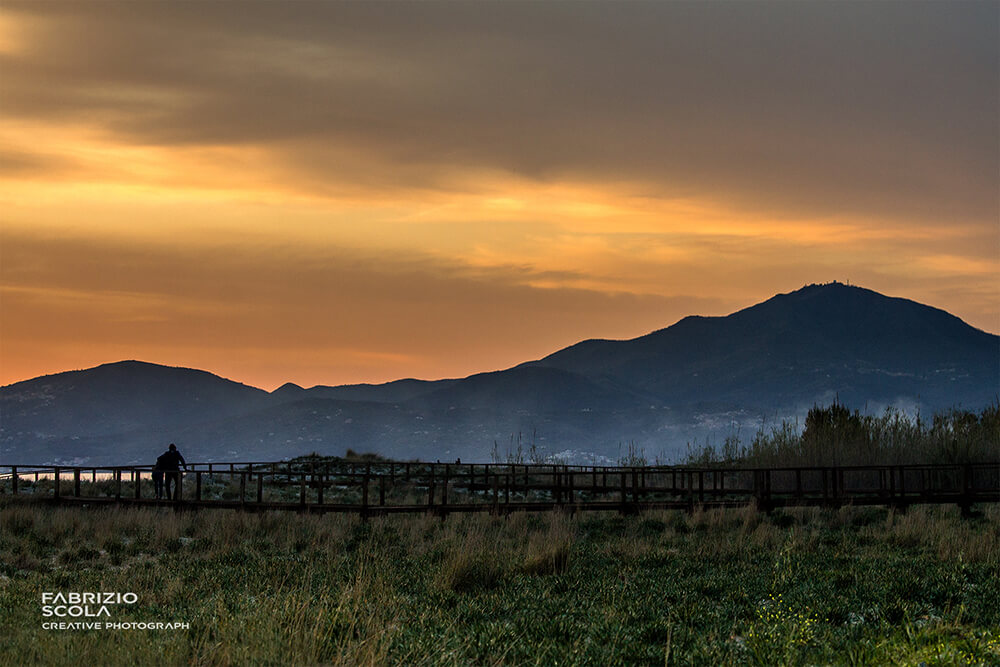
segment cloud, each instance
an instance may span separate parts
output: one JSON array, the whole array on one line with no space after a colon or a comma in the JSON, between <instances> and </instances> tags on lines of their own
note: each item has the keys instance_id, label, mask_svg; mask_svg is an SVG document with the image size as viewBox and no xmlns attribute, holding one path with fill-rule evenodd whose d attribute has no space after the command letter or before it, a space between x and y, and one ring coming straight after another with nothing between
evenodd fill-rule
<instances>
[{"instance_id":1,"label":"cloud","mask_svg":"<svg viewBox=\"0 0 1000 667\"><path fill-rule=\"evenodd\" d=\"M284 182L315 190L353 184L371 188L457 188L470 170L495 170L535 180L627 182L659 196L696 196L778 215L841 215L981 222L996 215L998 37L992 3L851 4L709 3L394 4L320 3L289 5L249 2L239 4L115 3L12 3L13 15L33 37L15 53L3 54L5 114L61 122L85 117L120 142L174 146L263 145Z\"/></svg>"},{"instance_id":2,"label":"cloud","mask_svg":"<svg viewBox=\"0 0 1000 667\"><path fill-rule=\"evenodd\" d=\"M3 239L3 319L0 336L4 340L5 374L15 371L7 364L42 344L56 351L94 345L105 354L92 363L166 353L174 364L195 357L209 369L270 355L269 365L276 371L284 359L287 376L266 378L272 382L324 383L465 374L513 365L546 354L586 336L628 337L666 326L692 311L723 313L727 302L710 298L617 294L569 288L539 289L529 286L536 276L526 267L472 267L430 256L389 254L346 248L208 246L197 249L150 243L41 238L8 232Z\"/></svg>"},{"instance_id":3,"label":"cloud","mask_svg":"<svg viewBox=\"0 0 1000 667\"><path fill-rule=\"evenodd\" d=\"M997 307L999 57L995 3L281 3L250 1L238 3L6 2L0 20L0 146L4 374L16 380L44 359L47 371L135 356L231 371L230 376L309 383L455 375L518 363L588 336L633 337L689 314L722 314L807 283L843 279L947 308L983 328L1000 331Z\"/></svg>"}]
</instances>

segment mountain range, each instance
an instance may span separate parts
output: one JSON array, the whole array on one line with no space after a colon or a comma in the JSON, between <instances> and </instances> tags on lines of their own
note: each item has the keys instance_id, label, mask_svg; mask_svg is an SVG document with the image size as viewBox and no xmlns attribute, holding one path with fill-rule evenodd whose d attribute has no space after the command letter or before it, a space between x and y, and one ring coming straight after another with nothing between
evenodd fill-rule
<instances>
[{"instance_id":1,"label":"mountain range","mask_svg":"<svg viewBox=\"0 0 1000 667\"><path fill-rule=\"evenodd\" d=\"M5 463L70 463L119 464L150 462L171 441L191 460L271 460L314 452L342 455L347 448L399 458L489 460L492 454L505 458L519 447L577 462L615 460L627 445L670 461L691 443L716 442L731 434L751 435L759 427L800 418L812 405L837 402L873 413L889 406L928 414L955 408L978 410L997 401L1000 394L1000 337L974 328L942 310L847 284L810 285L723 317L687 317L668 327L631 340L588 340L506 370L438 381L406 379L384 384L305 388L289 383L271 393L197 370L126 361L36 378L0 388L0 459Z\"/></svg>"}]
</instances>

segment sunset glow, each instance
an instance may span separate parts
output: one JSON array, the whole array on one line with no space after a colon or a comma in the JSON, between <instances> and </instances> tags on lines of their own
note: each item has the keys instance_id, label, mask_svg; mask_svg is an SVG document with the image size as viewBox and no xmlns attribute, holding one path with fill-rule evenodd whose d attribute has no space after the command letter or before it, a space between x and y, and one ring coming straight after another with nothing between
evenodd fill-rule
<instances>
[{"instance_id":1,"label":"sunset glow","mask_svg":"<svg viewBox=\"0 0 1000 667\"><path fill-rule=\"evenodd\" d=\"M520 4L205 3L84 2L3 3L0 28L0 384L122 359L195 367L263 388L460 376L535 359L586 337L636 337L690 314L722 315L808 283L838 279L946 309L985 331L1000 332L1000 206L998 202L998 41L995 3L837 4Z\"/></svg>"}]
</instances>

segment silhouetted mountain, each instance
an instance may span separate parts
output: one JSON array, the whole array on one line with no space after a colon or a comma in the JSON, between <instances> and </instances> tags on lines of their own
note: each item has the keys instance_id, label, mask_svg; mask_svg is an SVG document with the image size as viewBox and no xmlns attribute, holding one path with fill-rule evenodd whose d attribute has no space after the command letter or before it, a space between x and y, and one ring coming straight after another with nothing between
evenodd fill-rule
<instances>
[{"instance_id":1,"label":"silhouetted mountain","mask_svg":"<svg viewBox=\"0 0 1000 667\"><path fill-rule=\"evenodd\" d=\"M529 364L571 371L596 381L610 381L648 393L667 404L702 403L767 408L812 401L826 394L838 394L842 402L864 406L864 402L886 403L906 396L937 409L959 405L977 408L995 399L1000 387L1000 338L972 327L944 311L899 298L890 298L866 289L837 284L812 285L724 317L687 317L671 327L628 341L589 340Z\"/></svg>"},{"instance_id":2,"label":"silhouetted mountain","mask_svg":"<svg viewBox=\"0 0 1000 667\"><path fill-rule=\"evenodd\" d=\"M265 404L269 399L266 391L220 378L205 371L168 367L137 361L122 361L88 369L45 376L3 387L0 391L0 417L5 434L16 424L22 432L61 432L80 436L97 435L112 432L205 422L252 410Z\"/></svg>"},{"instance_id":3,"label":"silhouetted mountain","mask_svg":"<svg viewBox=\"0 0 1000 667\"><path fill-rule=\"evenodd\" d=\"M543 454L571 451L615 458L622 443L633 443L650 453L675 454L689 442L709 437L717 441L737 428L750 435L765 420L801 417L810 406L838 400L852 408L878 411L891 404L928 413L958 407L976 410L997 400L1000 389L1000 337L975 329L942 310L838 283L808 286L724 317L687 317L672 326L629 341L589 340L507 370L441 381L401 380L385 384L304 388L288 383L270 394L202 372L130 361L44 377L0 388L0 459L17 463L80 459L98 463L150 461L168 441L176 441L189 458L203 460L273 459L311 452L341 454L348 448L402 458L454 458L486 460L495 443L501 454L534 443Z\"/></svg>"}]
</instances>

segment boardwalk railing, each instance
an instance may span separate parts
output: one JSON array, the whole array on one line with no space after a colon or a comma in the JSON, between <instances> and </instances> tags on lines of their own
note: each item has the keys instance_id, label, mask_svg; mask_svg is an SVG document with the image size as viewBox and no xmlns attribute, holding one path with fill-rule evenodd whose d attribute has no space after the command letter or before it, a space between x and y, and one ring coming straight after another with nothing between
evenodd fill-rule
<instances>
[{"instance_id":1,"label":"boardwalk railing","mask_svg":"<svg viewBox=\"0 0 1000 667\"><path fill-rule=\"evenodd\" d=\"M353 512L368 516L398 512L505 512L532 510L611 510L629 513L647 509L741 506L752 503L763 510L792 506L884 505L900 508L919 503L954 503L967 514L975 503L1000 502L1000 463L940 465L895 465L765 468L665 466L626 467L529 464L450 464L415 462L352 462L320 461L195 463L176 476L173 501L155 497L151 466L88 466L0 465L0 493L50 499L58 502L174 506L178 508L240 508L250 510L289 509L320 512Z\"/></svg>"}]
</instances>

